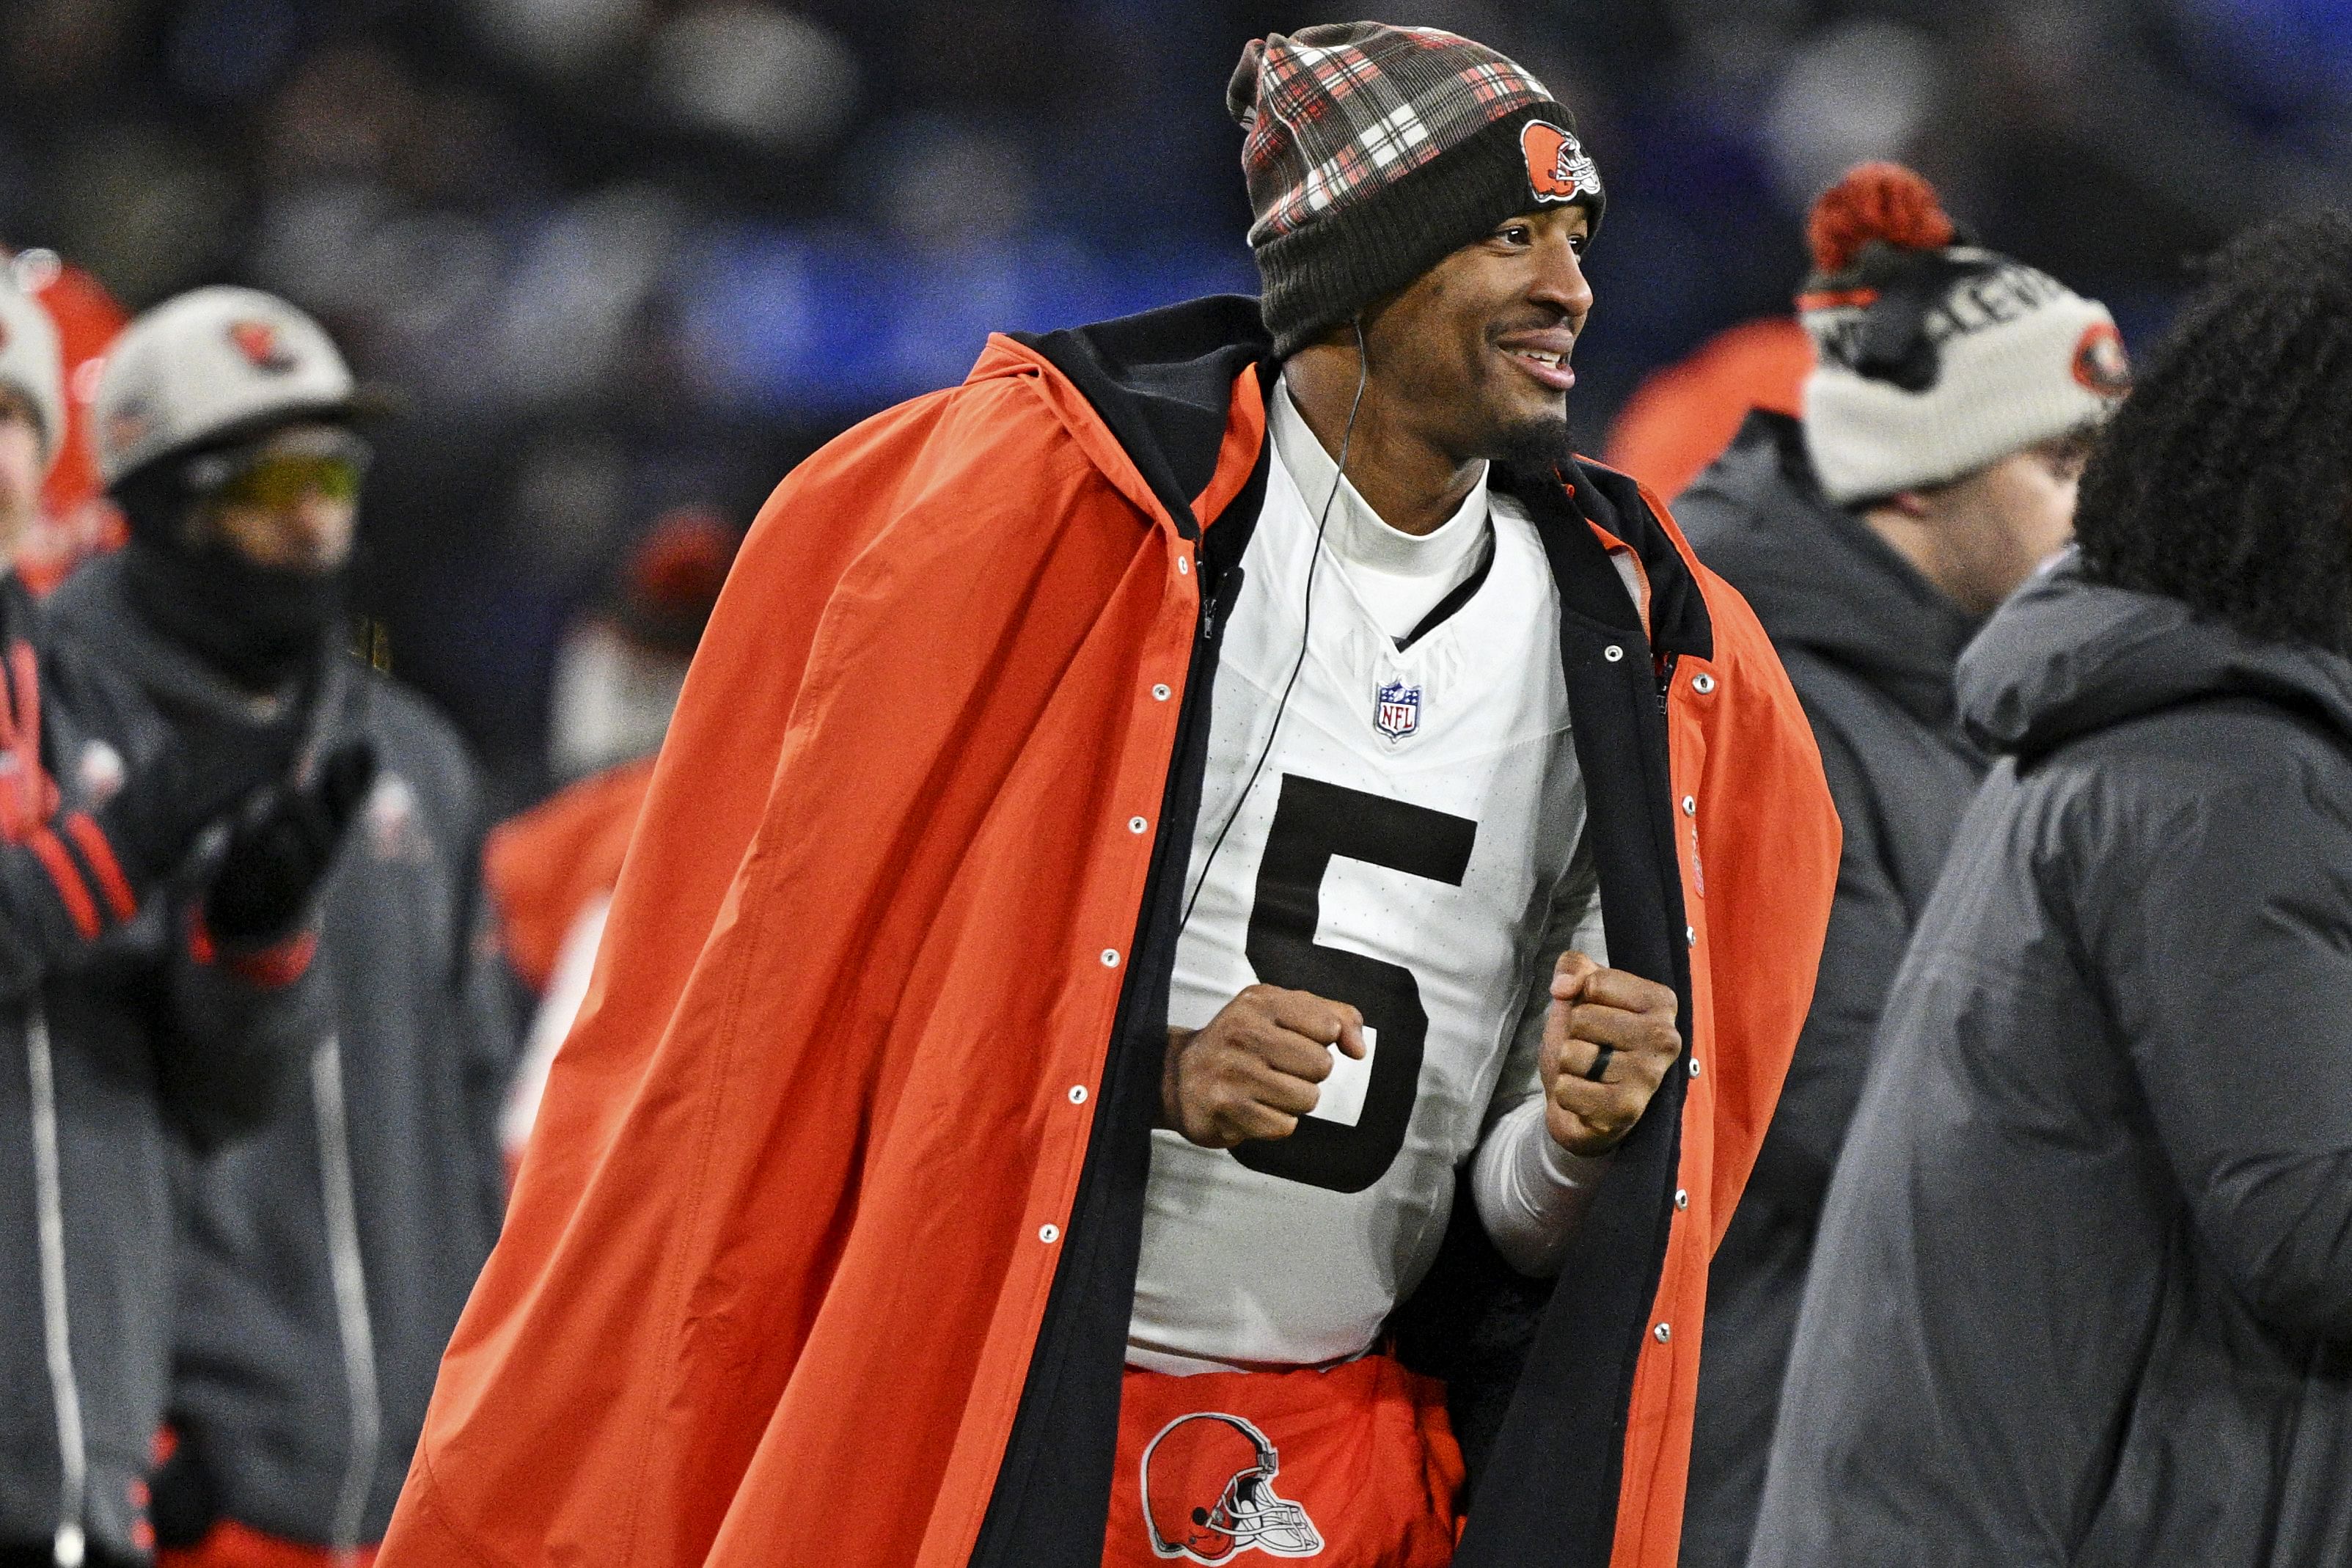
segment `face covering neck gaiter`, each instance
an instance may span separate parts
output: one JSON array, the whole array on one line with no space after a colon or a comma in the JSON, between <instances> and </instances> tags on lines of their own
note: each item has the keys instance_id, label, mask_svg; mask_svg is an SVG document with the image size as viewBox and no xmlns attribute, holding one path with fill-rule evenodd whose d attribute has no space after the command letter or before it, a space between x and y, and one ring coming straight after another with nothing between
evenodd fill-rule
<instances>
[{"instance_id":1,"label":"face covering neck gaiter","mask_svg":"<svg viewBox=\"0 0 2352 1568\"><path fill-rule=\"evenodd\" d=\"M126 586L138 613L169 638L184 646L228 679L251 691L275 691L316 660L323 639L343 613L348 587L347 570L321 574L258 566L226 548L215 546L187 550L135 536L122 550Z\"/></svg>"}]
</instances>

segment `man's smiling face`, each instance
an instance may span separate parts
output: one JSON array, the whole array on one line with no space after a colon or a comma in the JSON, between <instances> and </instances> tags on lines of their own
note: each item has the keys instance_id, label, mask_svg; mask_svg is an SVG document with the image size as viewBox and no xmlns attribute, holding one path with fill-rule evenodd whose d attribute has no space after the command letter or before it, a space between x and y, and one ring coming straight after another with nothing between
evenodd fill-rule
<instances>
[{"instance_id":1,"label":"man's smiling face","mask_svg":"<svg viewBox=\"0 0 2352 1568\"><path fill-rule=\"evenodd\" d=\"M1566 394L1576 379L1569 359L1594 300L1580 263L1591 228L1590 214L1579 205L1553 207L1508 218L1486 236L1454 251L1366 318L1371 369L1391 418L1412 424L1425 439L1457 460L1554 461L1567 454Z\"/></svg>"}]
</instances>

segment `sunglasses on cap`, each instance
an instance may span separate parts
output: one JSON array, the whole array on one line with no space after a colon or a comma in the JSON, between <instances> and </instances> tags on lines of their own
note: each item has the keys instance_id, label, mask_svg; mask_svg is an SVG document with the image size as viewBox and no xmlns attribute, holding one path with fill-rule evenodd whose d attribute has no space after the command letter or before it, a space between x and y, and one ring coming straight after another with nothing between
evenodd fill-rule
<instances>
[{"instance_id":1,"label":"sunglasses on cap","mask_svg":"<svg viewBox=\"0 0 2352 1568\"><path fill-rule=\"evenodd\" d=\"M366 442L347 430L325 429L272 439L228 452L209 454L190 464L187 476L190 489L209 504L278 509L290 507L314 494L334 501L355 501L373 453Z\"/></svg>"}]
</instances>

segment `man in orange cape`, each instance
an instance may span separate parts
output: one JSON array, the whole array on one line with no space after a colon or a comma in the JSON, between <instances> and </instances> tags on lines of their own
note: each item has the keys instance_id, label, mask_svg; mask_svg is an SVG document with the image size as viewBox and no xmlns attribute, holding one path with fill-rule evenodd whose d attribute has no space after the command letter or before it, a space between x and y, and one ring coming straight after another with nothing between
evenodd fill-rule
<instances>
[{"instance_id":1,"label":"man in orange cape","mask_svg":"<svg viewBox=\"0 0 2352 1568\"><path fill-rule=\"evenodd\" d=\"M1566 455L1564 402L1601 188L1562 108L1512 62L1450 34L1351 23L1253 43L1233 81L1266 290L1041 337L993 337L968 380L854 428L789 476L752 529L696 659L630 850L582 1017L557 1060L503 1237L458 1328L382 1561L389 1568L541 1563L998 1567L1304 1557L1352 1564L1671 1564L1676 1546L1708 1264L1767 1123L1811 987L1840 841L1807 724L1756 621L1633 481Z\"/></svg>"}]
</instances>

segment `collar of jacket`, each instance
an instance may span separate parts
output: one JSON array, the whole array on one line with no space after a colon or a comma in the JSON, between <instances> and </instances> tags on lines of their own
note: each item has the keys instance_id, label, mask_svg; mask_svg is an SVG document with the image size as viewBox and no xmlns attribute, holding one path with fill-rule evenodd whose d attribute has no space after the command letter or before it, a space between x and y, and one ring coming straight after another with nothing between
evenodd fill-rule
<instances>
[{"instance_id":1,"label":"collar of jacket","mask_svg":"<svg viewBox=\"0 0 2352 1568\"><path fill-rule=\"evenodd\" d=\"M1268 460L1264 407L1279 371L1251 299L1222 296L1094 326L992 341L971 374L1029 374L1082 449L1127 498L1201 547L1202 634L1195 641L1160 833L1071 1226L1096 1245L1066 1253L1057 1270L1002 1468L971 1558L974 1568L1074 1560L1101 1537L1118 1402L1182 882L1199 799L1222 615L1239 589L1240 559L1260 509ZM1500 1264L1470 1207L1458 1210L1442 1261L1394 1325L1407 1358L1445 1381L1480 1500L1455 1562L1473 1565L1606 1560L1615 1535L1629 1405L1674 1217L1686 1075L1675 1070L1617 1156L1559 1278L1573 1284L1526 1280ZM1634 480L1574 458L1554 471L1497 469L1494 483L1527 506L1542 539L1562 606L1562 654L1596 851L1612 963L1673 986L1688 1018L1692 991L1668 754L1665 699L1677 658L1713 651L1707 605L1691 563ZM1612 547L1633 551L1645 582L1648 627L1608 556ZM1545 1478L1584 1477L1568 1502Z\"/></svg>"},{"instance_id":2,"label":"collar of jacket","mask_svg":"<svg viewBox=\"0 0 2352 1568\"><path fill-rule=\"evenodd\" d=\"M1253 298L1215 296L1091 326L993 337L967 380L1048 370L1040 384L1066 427L1103 473L1138 505L1162 517L1186 540L1199 540L1207 525L1230 516L1244 532L1255 525L1256 506L1233 506L1245 493L1255 501L1266 459L1265 406L1280 370ZM1633 479L1577 457L1550 471L1497 467L1492 483L1528 506L1541 525L1584 525L1602 549L1620 544L1634 552L1649 588L1648 638L1656 662L1686 653L1706 658L1712 645L1705 598L1683 549ZM1620 630L1644 631L1612 572L1581 570L1591 559L1580 548L1554 566L1563 603ZM1236 398L1255 403L1245 417L1235 417ZM1256 472L1246 472L1238 460L1247 446ZM1239 377L1255 372L1245 392Z\"/></svg>"}]
</instances>

